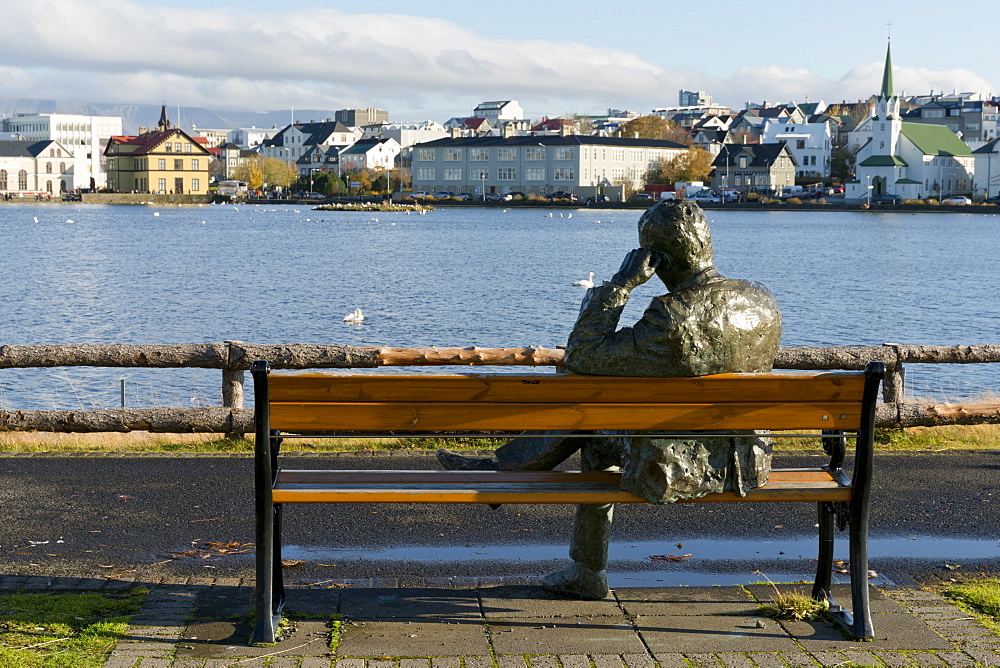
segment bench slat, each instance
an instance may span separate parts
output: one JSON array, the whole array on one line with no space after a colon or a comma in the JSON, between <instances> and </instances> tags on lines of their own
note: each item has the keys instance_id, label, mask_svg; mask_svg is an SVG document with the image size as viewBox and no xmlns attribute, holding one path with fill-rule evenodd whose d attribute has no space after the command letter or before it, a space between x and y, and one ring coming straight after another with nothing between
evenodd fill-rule
<instances>
[{"instance_id":1,"label":"bench slat","mask_svg":"<svg viewBox=\"0 0 1000 668\"><path fill-rule=\"evenodd\" d=\"M688 378L601 377L567 374L542 376L430 375L359 375L341 376L326 374L271 375L269 379L271 400L285 402L339 402L362 403L427 401L431 396L436 401L452 402L523 403L593 403L612 402L617 404L747 402L759 402L762 397L778 402L860 401L865 377L862 372L839 372L835 373L725 374Z\"/></svg>"},{"instance_id":2,"label":"bench slat","mask_svg":"<svg viewBox=\"0 0 1000 668\"><path fill-rule=\"evenodd\" d=\"M741 430L764 429L774 430L821 429L855 430L860 427L861 407L858 402L694 404L552 404L506 403L501 404L412 402L408 403L285 403L272 401L270 408L271 428L291 432L350 431L446 431L597 430Z\"/></svg>"},{"instance_id":3,"label":"bench slat","mask_svg":"<svg viewBox=\"0 0 1000 668\"><path fill-rule=\"evenodd\" d=\"M275 503L372 503L376 502L425 503L648 503L645 499L619 489L620 474L605 472L578 473L574 472L529 473L392 471L355 472L343 471L280 471L272 493ZM708 503L713 502L850 501L851 489L838 483L828 471L821 469L775 469L766 486L751 490L745 498L731 492L712 494L683 503Z\"/></svg>"}]
</instances>

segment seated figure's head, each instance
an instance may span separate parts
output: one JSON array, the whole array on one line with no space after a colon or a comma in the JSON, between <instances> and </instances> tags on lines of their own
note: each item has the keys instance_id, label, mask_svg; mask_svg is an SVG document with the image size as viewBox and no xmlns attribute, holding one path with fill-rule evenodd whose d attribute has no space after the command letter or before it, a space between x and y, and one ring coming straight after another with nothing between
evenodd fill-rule
<instances>
[{"instance_id":1,"label":"seated figure's head","mask_svg":"<svg viewBox=\"0 0 1000 668\"><path fill-rule=\"evenodd\" d=\"M656 252L661 258L656 270L657 275L670 290L681 283L702 271L714 267L714 261L709 228L703 212L696 204L682 200L664 200L647 210L641 217L638 224L640 247Z\"/></svg>"}]
</instances>

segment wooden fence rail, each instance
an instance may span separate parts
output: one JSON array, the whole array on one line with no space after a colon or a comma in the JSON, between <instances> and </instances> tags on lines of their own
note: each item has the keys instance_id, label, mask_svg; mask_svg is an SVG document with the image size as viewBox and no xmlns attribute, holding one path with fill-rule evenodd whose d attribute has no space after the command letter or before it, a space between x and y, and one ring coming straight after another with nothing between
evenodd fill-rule
<instances>
[{"instance_id":1,"label":"wooden fence rail","mask_svg":"<svg viewBox=\"0 0 1000 668\"><path fill-rule=\"evenodd\" d=\"M403 348L300 344L252 344L236 341L216 343L159 345L128 344L16 345L0 346L0 369L81 366L110 367L195 368L222 369L222 408L187 408L37 411L0 410L0 431L123 432L138 430L166 433L224 433L232 437L253 431L252 411L244 408L244 374L254 359L268 359L274 369L355 369L388 366L559 366L563 357L562 349L529 348ZM1000 363L1000 343L944 347L887 343L880 346L837 347L781 347L774 362L777 369L823 370L828 369L863 369L866 362L874 360L885 362L888 372L877 417L878 426L931 426L947 424L1000 423L1000 403L957 404L906 402L903 396L904 365L918 363Z\"/></svg>"}]
</instances>

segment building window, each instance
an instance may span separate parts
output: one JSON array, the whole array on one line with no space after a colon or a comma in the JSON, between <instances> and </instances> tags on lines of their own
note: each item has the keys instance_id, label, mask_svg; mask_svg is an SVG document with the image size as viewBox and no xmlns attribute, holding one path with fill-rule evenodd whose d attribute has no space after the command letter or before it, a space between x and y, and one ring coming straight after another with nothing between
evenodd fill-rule
<instances>
[{"instance_id":1,"label":"building window","mask_svg":"<svg viewBox=\"0 0 1000 668\"><path fill-rule=\"evenodd\" d=\"M516 168L498 168L497 172L498 174L498 180L516 180Z\"/></svg>"},{"instance_id":2,"label":"building window","mask_svg":"<svg viewBox=\"0 0 1000 668\"><path fill-rule=\"evenodd\" d=\"M183 170L183 159L175 159L174 162L174 169L175 171L179 171Z\"/></svg>"},{"instance_id":3,"label":"building window","mask_svg":"<svg viewBox=\"0 0 1000 668\"><path fill-rule=\"evenodd\" d=\"M545 151L544 147L527 147L525 150L525 160L545 160Z\"/></svg>"},{"instance_id":4,"label":"building window","mask_svg":"<svg viewBox=\"0 0 1000 668\"><path fill-rule=\"evenodd\" d=\"M417 159L420 161L435 161L435 149L431 148L424 148L422 149L418 149L417 154Z\"/></svg>"},{"instance_id":5,"label":"building window","mask_svg":"<svg viewBox=\"0 0 1000 668\"><path fill-rule=\"evenodd\" d=\"M444 171L444 180L451 181L456 181L461 180L462 176L462 172L461 168L445 168Z\"/></svg>"},{"instance_id":6,"label":"building window","mask_svg":"<svg viewBox=\"0 0 1000 668\"><path fill-rule=\"evenodd\" d=\"M497 160L504 161L512 161L517 159L517 150L514 148L497 148Z\"/></svg>"},{"instance_id":7,"label":"building window","mask_svg":"<svg viewBox=\"0 0 1000 668\"><path fill-rule=\"evenodd\" d=\"M739 167L742 168L746 168L747 166L747 156L743 155L741 155L738 159Z\"/></svg>"},{"instance_id":8,"label":"building window","mask_svg":"<svg viewBox=\"0 0 1000 668\"><path fill-rule=\"evenodd\" d=\"M164 159L158 159L158 170L162 171L167 169L166 168L166 160Z\"/></svg>"},{"instance_id":9,"label":"building window","mask_svg":"<svg viewBox=\"0 0 1000 668\"><path fill-rule=\"evenodd\" d=\"M27 190L28 184L28 178L26 170L20 170L18 176L19 186L19 190Z\"/></svg>"},{"instance_id":10,"label":"building window","mask_svg":"<svg viewBox=\"0 0 1000 668\"><path fill-rule=\"evenodd\" d=\"M161 193L165 193L166 191L166 179L161 177L158 181L158 192Z\"/></svg>"},{"instance_id":11,"label":"building window","mask_svg":"<svg viewBox=\"0 0 1000 668\"><path fill-rule=\"evenodd\" d=\"M174 144L176 153L177 152L182 152L182 144L179 142L178 142Z\"/></svg>"},{"instance_id":12,"label":"building window","mask_svg":"<svg viewBox=\"0 0 1000 668\"><path fill-rule=\"evenodd\" d=\"M805 140L799 139L797 140L796 141L796 148L799 149L805 149Z\"/></svg>"},{"instance_id":13,"label":"building window","mask_svg":"<svg viewBox=\"0 0 1000 668\"><path fill-rule=\"evenodd\" d=\"M545 168L534 167L530 167L525 169L525 180L530 181L545 181Z\"/></svg>"},{"instance_id":14,"label":"building window","mask_svg":"<svg viewBox=\"0 0 1000 668\"><path fill-rule=\"evenodd\" d=\"M172 152L172 143L167 142L164 146L165 153L166 152Z\"/></svg>"},{"instance_id":15,"label":"building window","mask_svg":"<svg viewBox=\"0 0 1000 668\"><path fill-rule=\"evenodd\" d=\"M50 194L50 196L53 192L53 184L51 180L47 180L46 183L46 192Z\"/></svg>"},{"instance_id":16,"label":"building window","mask_svg":"<svg viewBox=\"0 0 1000 668\"><path fill-rule=\"evenodd\" d=\"M619 162L625 162L625 149L612 149L612 161Z\"/></svg>"},{"instance_id":17,"label":"building window","mask_svg":"<svg viewBox=\"0 0 1000 668\"><path fill-rule=\"evenodd\" d=\"M191 185L191 189L194 193L195 192L200 190L200 179L194 178L196 179L192 179Z\"/></svg>"},{"instance_id":18,"label":"building window","mask_svg":"<svg viewBox=\"0 0 1000 668\"><path fill-rule=\"evenodd\" d=\"M488 178L488 169L484 168L474 168L470 170L470 178L478 180L484 180Z\"/></svg>"},{"instance_id":19,"label":"building window","mask_svg":"<svg viewBox=\"0 0 1000 668\"><path fill-rule=\"evenodd\" d=\"M60 173L62 174L66 172L66 164L65 162L61 162L59 168Z\"/></svg>"},{"instance_id":20,"label":"building window","mask_svg":"<svg viewBox=\"0 0 1000 668\"><path fill-rule=\"evenodd\" d=\"M418 168L417 173L417 179L421 181L434 181L436 177L435 172L436 172L435 168Z\"/></svg>"},{"instance_id":21,"label":"building window","mask_svg":"<svg viewBox=\"0 0 1000 668\"><path fill-rule=\"evenodd\" d=\"M185 144L184 146L184 150L187 154L188 153L192 152L192 145L190 144Z\"/></svg>"},{"instance_id":22,"label":"building window","mask_svg":"<svg viewBox=\"0 0 1000 668\"><path fill-rule=\"evenodd\" d=\"M53 170L52 163L47 161L46 166L46 173L51 174Z\"/></svg>"},{"instance_id":23,"label":"building window","mask_svg":"<svg viewBox=\"0 0 1000 668\"><path fill-rule=\"evenodd\" d=\"M0 170L0 190L7 190L8 174L6 170Z\"/></svg>"},{"instance_id":24,"label":"building window","mask_svg":"<svg viewBox=\"0 0 1000 668\"><path fill-rule=\"evenodd\" d=\"M458 161L462 160L462 148L445 148L443 158L446 161Z\"/></svg>"},{"instance_id":25,"label":"building window","mask_svg":"<svg viewBox=\"0 0 1000 668\"><path fill-rule=\"evenodd\" d=\"M575 158L575 153L573 148L556 148L554 158L557 160L571 160Z\"/></svg>"},{"instance_id":26,"label":"building window","mask_svg":"<svg viewBox=\"0 0 1000 668\"><path fill-rule=\"evenodd\" d=\"M557 180L572 180L575 178L574 173L574 169L571 167L556 167L554 171L554 178Z\"/></svg>"},{"instance_id":27,"label":"building window","mask_svg":"<svg viewBox=\"0 0 1000 668\"><path fill-rule=\"evenodd\" d=\"M191 169L194 171L198 171L200 168L200 163L199 159L192 159L191 164Z\"/></svg>"},{"instance_id":28,"label":"building window","mask_svg":"<svg viewBox=\"0 0 1000 668\"><path fill-rule=\"evenodd\" d=\"M484 161L489 159L489 153L488 148L469 148L469 159L473 161Z\"/></svg>"}]
</instances>

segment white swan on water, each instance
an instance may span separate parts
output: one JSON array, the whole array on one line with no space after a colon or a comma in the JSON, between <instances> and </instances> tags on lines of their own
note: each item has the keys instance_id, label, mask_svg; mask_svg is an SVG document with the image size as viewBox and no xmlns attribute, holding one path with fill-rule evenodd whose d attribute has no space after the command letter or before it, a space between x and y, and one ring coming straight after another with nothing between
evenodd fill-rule
<instances>
[{"instance_id":1,"label":"white swan on water","mask_svg":"<svg viewBox=\"0 0 1000 668\"><path fill-rule=\"evenodd\" d=\"M343 321L346 322L359 322L363 321L365 317L360 309L356 309L344 316Z\"/></svg>"},{"instance_id":2,"label":"white swan on water","mask_svg":"<svg viewBox=\"0 0 1000 668\"><path fill-rule=\"evenodd\" d=\"M589 275L587 279L581 279L573 282L573 285L583 287L590 288L594 287L593 278L595 274L594 272L589 272Z\"/></svg>"}]
</instances>

